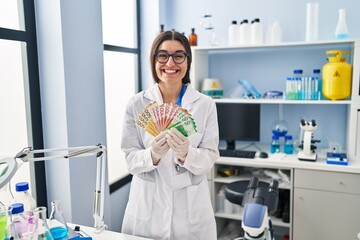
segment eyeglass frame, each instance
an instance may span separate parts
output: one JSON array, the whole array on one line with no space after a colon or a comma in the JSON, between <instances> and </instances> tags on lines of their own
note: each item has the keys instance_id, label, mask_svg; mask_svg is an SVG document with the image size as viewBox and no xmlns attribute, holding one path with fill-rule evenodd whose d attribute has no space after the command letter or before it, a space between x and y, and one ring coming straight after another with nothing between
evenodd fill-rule
<instances>
[{"instance_id":1,"label":"eyeglass frame","mask_svg":"<svg viewBox=\"0 0 360 240\"><path fill-rule=\"evenodd\" d=\"M169 61L170 57L171 57L176 64L180 64L184 63L187 58L188 58L189 54L186 52L182 50L176 51L175 53L171 54L170 55L167 51L163 50L159 50L154 53L154 56L155 60L161 64L165 64ZM180 63L175 61L174 57L172 56L179 53L181 53L185 55L185 56L184 60ZM163 53L167 54L168 57L166 61L164 62L160 62L157 57L157 56L159 53Z\"/></svg>"}]
</instances>

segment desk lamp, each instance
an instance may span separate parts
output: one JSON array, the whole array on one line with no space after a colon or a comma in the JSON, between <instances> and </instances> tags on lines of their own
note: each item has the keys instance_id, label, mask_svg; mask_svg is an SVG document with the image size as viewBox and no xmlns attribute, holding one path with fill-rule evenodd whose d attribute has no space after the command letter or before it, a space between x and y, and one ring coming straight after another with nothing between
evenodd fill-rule
<instances>
[{"instance_id":1,"label":"desk lamp","mask_svg":"<svg viewBox=\"0 0 360 240\"><path fill-rule=\"evenodd\" d=\"M28 162L45 161L54 159L65 158L65 159L90 156L96 156L97 160L96 187L94 195L94 205L93 212L95 233L99 233L108 227L104 222L104 198L105 180L106 158L106 147L98 143L98 145L91 146L73 147L65 148L43 149L35 150L29 147L22 150L13 158L9 157L0 157L0 189L9 182L18 169L19 167L17 160L18 159L24 162ZM59 155L49 156L35 156L35 154L40 154L43 153L56 153Z\"/></svg>"}]
</instances>

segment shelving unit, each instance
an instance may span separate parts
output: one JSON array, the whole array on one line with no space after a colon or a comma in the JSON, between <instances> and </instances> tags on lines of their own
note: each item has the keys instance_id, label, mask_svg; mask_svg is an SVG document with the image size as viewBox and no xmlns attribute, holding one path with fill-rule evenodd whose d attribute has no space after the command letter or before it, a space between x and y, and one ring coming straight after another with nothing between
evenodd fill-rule
<instances>
[{"instance_id":1,"label":"shelving unit","mask_svg":"<svg viewBox=\"0 0 360 240\"><path fill-rule=\"evenodd\" d=\"M293 110L313 114L318 118L323 130L320 134L320 139L332 138L339 139L348 156L350 166L342 167L335 165L327 165L323 158L315 162L305 162L297 160L296 155L291 155L281 159L271 154L268 159L241 159L222 157L217 160L211 173L208 178L214 206L216 206L216 195L222 185L245 178L250 179L248 175L225 177L217 177L217 169L222 166L231 166L275 169L282 169L288 173L291 182L287 188L290 193L290 223L284 223L280 219L272 218L274 226L286 228L291 240L301 240L301 234L293 228L301 226L301 231L312 231L309 224L298 225L303 221L311 220L301 215L301 211L307 210L300 204L298 209L296 204L301 203L299 200L294 201L294 196L300 196L303 190L299 189L296 176L299 169L303 170L302 174L313 171L334 173L343 172L344 176L360 173L360 40L354 39L337 41L297 42L263 45L201 47L192 47L193 56L191 73L192 85L197 90L201 90L202 80L206 78L218 78L222 80L225 94L231 90L238 79L249 79L259 92L265 92L271 90L285 90L285 78L292 75L292 70L296 68L307 69L309 73L314 68L320 68L327 63L325 51L333 49L349 50L351 53L347 61L352 64L352 89L351 96L345 100L333 101L324 99L318 100L253 99L232 98L226 97L215 100L216 102L246 104L261 104L261 108L267 113L275 109L273 105L287 107L284 111L285 119L292 123L297 120ZM226 221L241 221L241 213L231 214L220 213L215 211L218 227L218 231L223 227ZM356 220L360 214L360 210L356 209L353 216L345 216L349 221ZM307 213L308 217L319 215L317 207L313 205L311 213ZM268 145L269 135L264 134L259 144ZM327 222L335 222L326 226L330 229L336 229L336 219L327 219ZM266 128L270 126L268 122L261 120L262 127ZM311 178L309 181L317 181L316 176L310 174ZM292 110L290 114L286 115L286 110ZM359 199L356 191L354 199ZM320 211L325 211L323 206ZM271 118L267 115L263 118ZM348 229L341 229L345 232ZM353 231L353 226L349 227Z\"/></svg>"}]
</instances>

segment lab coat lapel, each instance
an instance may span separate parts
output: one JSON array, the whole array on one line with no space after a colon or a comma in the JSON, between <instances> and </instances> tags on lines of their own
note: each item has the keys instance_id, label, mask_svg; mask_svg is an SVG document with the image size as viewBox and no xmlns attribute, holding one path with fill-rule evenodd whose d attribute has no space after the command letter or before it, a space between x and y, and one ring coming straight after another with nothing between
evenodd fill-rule
<instances>
[{"instance_id":1,"label":"lab coat lapel","mask_svg":"<svg viewBox=\"0 0 360 240\"><path fill-rule=\"evenodd\" d=\"M145 89L144 96L145 98L149 99L150 102L156 101L158 104L162 104L163 102L162 96L159 88L158 84L154 84L152 87L146 90Z\"/></svg>"}]
</instances>

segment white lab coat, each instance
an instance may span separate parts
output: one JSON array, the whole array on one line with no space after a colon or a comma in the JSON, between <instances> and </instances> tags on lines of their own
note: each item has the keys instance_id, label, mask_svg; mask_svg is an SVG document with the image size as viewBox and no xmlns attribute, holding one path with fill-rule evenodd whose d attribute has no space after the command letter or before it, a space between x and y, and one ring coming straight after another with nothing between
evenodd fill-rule
<instances>
[{"instance_id":1,"label":"white lab coat","mask_svg":"<svg viewBox=\"0 0 360 240\"><path fill-rule=\"evenodd\" d=\"M135 95L128 103L125 116L122 139L122 149L125 153L128 169L133 176L129 198L124 217L122 228L123 233L155 239L188 240L196 239L203 240L216 240L216 225L208 187L207 174L211 169L215 161L219 157L218 146L218 133L217 114L215 102L209 97L202 94L195 90L189 85L182 99L182 107L188 110L196 122L197 132L188 137L190 144L188 153L184 165L180 166L180 171L176 170L177 159L174 157L171 149L158 165L154 167L149 149L154 138L143 129L136 124L136 119L139 113L151 102L156 101L159 105L163 102L159 88L157 84L149 89Z\"/></svg>"}]
</instances>

